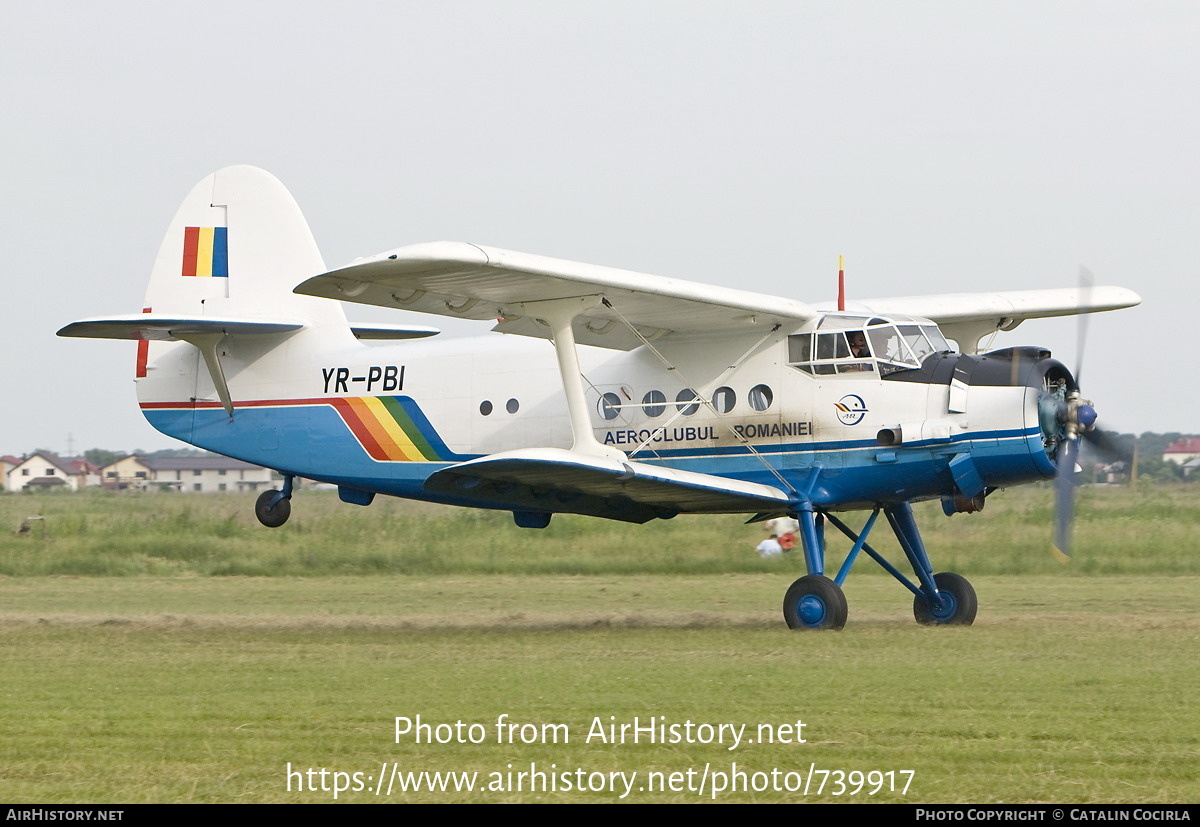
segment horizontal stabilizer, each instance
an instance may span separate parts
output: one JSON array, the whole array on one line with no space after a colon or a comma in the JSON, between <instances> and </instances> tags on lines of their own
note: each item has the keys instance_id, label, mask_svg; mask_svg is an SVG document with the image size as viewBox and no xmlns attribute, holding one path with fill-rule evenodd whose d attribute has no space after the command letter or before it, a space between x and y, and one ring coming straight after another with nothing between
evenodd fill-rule
<instances>
[{"instance_id":1,"label":"horizontal stabilizer","mask_svg":"<svg viewBox=\"0 0 1200 827\"><path fill-rule=\"evenodd\" d=\"M735 333L808 320L817 314L799 301L711 285L458 242L436 242L402 247L306 280L295 289L296 293L473 320L501 320L496 330L550 339L550 328L525 314L521 305L556 299L596 296L606 300L578 316L573 324L577 343L627 351L670 332Z\"/></svg>"},{"instance_id":2,"label":"horizontal stabilizer","mask_svg":"<svg viewBox=\"0 0 1200 827\"><path fill-rule=\"evenodd\" d=\"M181 340L197 334L221 333L235 335L256 335L286 333L304 328L304 322L296 319L265 319L202 317L194 318L151 313L147 314L129 314L85 319L66 325L57 332L57 336L90 338L164 341Z\"/></svg>"},{"instance_id":3,"label":"horizontal stabilizer","mask_svg":"<svg viewBox=\"0 0 1200 827\"><path fill-rule=\"evenodd\" d=\"M426 489L434 493L473 498L492 506L524 511L576 513L639 523L658 518L670 518L679 513L738 513L786 509L790 501L788 494L775 487L635 462L624 462L590 456L562 449L542 448L506 452L464 462L433 473L425 483Z\"/></svg>"}]
</instances>

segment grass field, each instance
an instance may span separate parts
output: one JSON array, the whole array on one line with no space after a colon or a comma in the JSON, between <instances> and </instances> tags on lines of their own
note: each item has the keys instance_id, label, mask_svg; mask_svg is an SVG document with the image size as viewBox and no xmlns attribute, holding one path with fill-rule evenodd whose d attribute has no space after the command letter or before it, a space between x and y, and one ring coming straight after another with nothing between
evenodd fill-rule
<instances>
[{"instance_id":1,"label":"grass field","mask_svg":"<svg viewBox=\"0 0 1200 827\"><path fill-rule=\"evenodd\" d=\"M190 575L306 576L368 574L698 574L803 571L801 554L770 562L759 560L752 550L763 535L760 526L746 526L742 516L684 516L639 526L560 514L546 530L518 529L507 512L485 512L381 498L368 508L342 504L331 491L301 492L293 502L292 520L282 529L264 530L251 514L252 497L239 495L125 494L89 490L86 494L0 495L0 576L77 575L89 576ZM1081 552L1067 569L1050 556L1052 490L1040 485L994 494L982 514L945 517L937 503L918 504L918 519L936 568L967 574L1052 574L1070 577L1098 574L1199 574L1200 489L1195 486L1084 489L1079 503L1076 542ZM870 542L891 558L904 559L882 519ZM830 562L839 562L848 545L831 529ZM855 573L887 577L865 559ZM32 515L28 534L11 534ZM861 513L846 517L852 525L862 525Z\"/></svg>"},{"instance_id":2,"label":"grass field","mask_svg":"<svg viewBox=\"0 0 1200 827\"><path fill-rule=\"evenodd\" d=\"M846 585L851 620L843 633L791 633L783 627L778 604L801 565L796 559L761 561L751 552L759 531L734 519L683 520L639 528L586 520L559 520L543 533L509 528L506 517L387 501L363 510L304 492L287 527L274 531L253 527L244 497L0 496L0 650L0 800L7 802L333 802L333 791L298 790L307 769L343 772L339 802L709 801L722 778L747 784L809 782L809 792L722 790L716 801L821 801L1173 803L1200 801L1200 685L1196 499L1189 488L1087 492L1076 560L1066 569L1048 561L1046 491L1027 490L996 497L982 516L924 517L923 527L938 569L956 569L973 580L982 606L973 628L917 628L906 591L864 563ZM592 723L632 723L635 716L668 724L747 724L741 743L607 743L587 738ZM376 778L400 771L477 772L478 791L375 791ZM395 718L420 716L425 723L480 723L485 736L479 744L396 742ZM560 743L498 743L495 722L502 715L560 736ZM512 790L530 766L556 776L559 791ZM563 775L604 784L601 791L563 791ZM47 518L22 537L7 531L35 513ZM859 793L836 795L839 769ZM786 742L759 744L760 723Z\"/></svg>"}]
</instances>

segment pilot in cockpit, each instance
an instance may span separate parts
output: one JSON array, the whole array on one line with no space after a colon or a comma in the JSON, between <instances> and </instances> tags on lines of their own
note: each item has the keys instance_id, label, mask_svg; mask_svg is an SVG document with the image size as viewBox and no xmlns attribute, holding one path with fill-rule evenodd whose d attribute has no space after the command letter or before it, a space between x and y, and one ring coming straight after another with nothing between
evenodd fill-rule
<instances>
[{"instance_id":1,"label":"pilot in cockpit","mask_svg":"<svg viewBox=\"0 0 1200 827\"><path fill-rule=\"evenodd\" d=\"M872 356L864 331L847 331L846 336L849 346L850 356L858 358L868 358ZM839 369L840 373L872 371L874 366L869 362L843 364Z\"/></svg>"},{"instance_id":2,"label":"pilot in cockpit","mask_svg":"<svg viewBox=\"0 0 1200 827\"><path fill-rule=\"evenodd\" d=\"M861 331L847 331L847 337L851 355L855 357L866 358L872 356L866 338L865 333Z\"/></svg>"}]
</instances>

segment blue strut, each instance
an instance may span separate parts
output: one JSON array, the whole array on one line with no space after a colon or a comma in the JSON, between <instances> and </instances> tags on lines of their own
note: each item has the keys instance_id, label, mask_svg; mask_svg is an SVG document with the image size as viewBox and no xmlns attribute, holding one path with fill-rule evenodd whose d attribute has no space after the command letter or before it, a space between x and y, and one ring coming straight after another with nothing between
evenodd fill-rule
<instances>
[{"instance_id":1,"label":"blue strut","mask_svg":"<svg viewBox=\"0 0 1200 827\"><path fill-rule=\"evenodd\" d=\"M796 509L793 513L799 524L807 571L811 575L824 575L824 558L823 523L819 530L811 501L804 501L797 504Z\"/></svg>"},{"instance_id":2,"label":"blue strut","mask_svg":"<svg viewBox=\"0 0 1200 827\"><path fill-rule=\"evenodd\" d=\"M269 509L274 509L282 500L290 500L292 495L293 490L294 474L283 473L283 486L281 491L277 492L270 502Z\"/></svg>"},{"instance_id":3,"label":"blue strut","mask_svg":"<svg viewBox=\"0 0 1200 827\"><path fill-rule=\"evenodd\" d=\"M924 595L934 610L940 609L943 604L942 598L933 578L932 568L927 552L921 539L911 507L907 501L897 504L885 507L884 512L896 536L922 584Z\"/></svg>"}]
</instances>

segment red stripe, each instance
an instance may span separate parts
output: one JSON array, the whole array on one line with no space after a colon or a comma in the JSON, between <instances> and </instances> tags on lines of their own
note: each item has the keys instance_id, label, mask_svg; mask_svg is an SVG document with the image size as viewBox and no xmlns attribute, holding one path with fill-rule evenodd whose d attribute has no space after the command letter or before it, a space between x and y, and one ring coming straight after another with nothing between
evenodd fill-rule
<instances>
[{"instance_id":1,"label":"red stripe","mask_svg":"<svg viewBox=\"0 0 1200 827\"><path fill-rule=\"evenodd\" d=\"M307 405L335 405L342 399L330 397L331 398L323 398L285 399L233 401L236 407L261 407ZM224 403L218 402L198 401L194 402L143 402L139 404L142 409L167 409L222 408Z\"/></svg>"},{"instance_id":2,"label":"red stripe","mask_svg":"<svg viewBox=\"0 0 1200 827\"><path fill-rule=\"evenodd\" d=\"M334 402L335 408L367 452L373 459L384 461L391 459L371 431L369 424L365 422L349 402L344 399L339 399Z\"/></svg>"},{"instance_id":3,"label":"red stripe","mask_svg":"<svg viewBox=\"0 0 1200 827\"><path fill-rule=\"evenodd\" d=\"M196 276L199 231L199 227L185 227L182 269L181 276Z\"/></svg>"},{"instance_id":4,"label":"red stripe","mask_svg":"<svg viewBox=\"0 0 1200 827\"><path fill-rule=\"evenodd\" d=\"M349 405L358 415L366 430L370 433L381 450L382 456L375 458L390 461L411 461L404 452L400 445L396 444L395 439L364 397L346 399Z\"/></svg>"}]
</instances>

